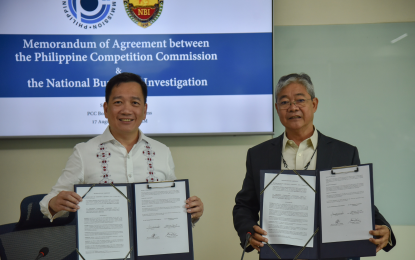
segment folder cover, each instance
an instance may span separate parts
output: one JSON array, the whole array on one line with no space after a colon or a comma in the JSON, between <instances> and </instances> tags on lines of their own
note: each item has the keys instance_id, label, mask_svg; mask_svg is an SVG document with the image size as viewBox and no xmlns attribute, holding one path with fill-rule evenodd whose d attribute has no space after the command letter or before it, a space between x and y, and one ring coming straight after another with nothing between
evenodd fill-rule
<instances>
[{"instance_id":1,"label":"folder cover","mask_svg":"<svg viewBox=\"0 0 415 260\"><path fill-rule=\"evenodd\" d=\"M321 203L320 180L320 170L295 170L297 174L292 170L285 170L280 174L286 174L295 175L299 174L302 176L316 176L316 185L314 219L314 223L313 230L318 230L313 238L312 247L297 246L281 244L272 244L272 249L267 245L261 248L260 255L260 259L319 259L332 258L351 257L376 256L376 246L367 239L363 240L347 241L328 243L322 243L322 233L323 231L321 219ZM370 193L371 207L372 229L374 229L374 217L373 180L373 175L372 164L365 164L358 167L368 165L370 170ZM260 175L260 189L262 190L266 187L268 183L264 183L265 175L267 173L279 174L282 170L261 170ZM264 194L261 194L260 199L261 206L260 208L261 214L260 213L261 228L264 220L263 210ZM344 176L352 173L348 172L342 172L341 175ZM277 253L281 258L277 257L273 250ZM277 177L274 181L278 179Z\"/></svg>"},{"instance_id":2,"label":"folder cover","mask_svg":"<svg viewBox=\"0 0 415 260\"><path fill-rule=\"evenodd\" d=\"M160 260L164 259L181 260L194 260L191 214L186 214L187 221L186 226L187 230L181 231L187 232L188 240L188 252L184 253L155 254L147 255L140 255L137 246L137 240L142 239L144 235L146 240L148 238L148 234L143 234L146 232L137 232L137 217L139 221L142 216L137 216L135 205L136 192L140 192L135 187L143 187L137 185L145 185L146 189L152 189L157 193L168 191L169 187L173 187L179 183L184 183L186 198L189 198L189 186L187 179L175 180L171 185L164 187L155 187L158 183L129 183L107 184L79 184L74 187L75 192L83 187L87 187L88 192L84 195L87 196L89 191L97 187L106 187L108 188L112 186L120 190L126 190L125 199L128 200L128 211L129 241L130 253L125 252L125 258L106 258L104 259L117 260L121 260L125 259L132 260ZM76 233L76 239L77 251L80 247L80 228L78 224L80 220L77 212L76 217L77 224ZM157 236L164 238L166 234L161 235L157 234L154 238L154 245L160 248L160 252L165 244L158 242ZM78 254L78 259L80 260L84 259L89 260L85 253L80 250ZM111 207L110 202L103 202L102 206L106 208ZM148 206L143 206L143 209L147 207L148 215L154 214L148 208ZM177 235L172 232L168 233L172 236ZM185 202L183 200L183 207Z\"/></svg>"}]
</instances>

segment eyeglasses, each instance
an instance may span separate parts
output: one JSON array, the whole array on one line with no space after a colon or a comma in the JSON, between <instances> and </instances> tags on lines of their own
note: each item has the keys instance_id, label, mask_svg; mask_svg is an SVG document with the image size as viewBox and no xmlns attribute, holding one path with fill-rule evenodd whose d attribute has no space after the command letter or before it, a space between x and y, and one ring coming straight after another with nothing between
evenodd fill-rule
<instances>
[{"instance_id":1,"label":"eyeglasses","mask_svg":"<svg viewBox=\"0 0 415 260\"><path fill-rule=\"evenodd\" d=\"M313 100L311 99L297 99L297 100L290 102L292 101L282 101L278 103L277 103L279 108L282 109L287 109L293 104L298 107L305 107L308 100Z\"/></svg>"}]
</instances>

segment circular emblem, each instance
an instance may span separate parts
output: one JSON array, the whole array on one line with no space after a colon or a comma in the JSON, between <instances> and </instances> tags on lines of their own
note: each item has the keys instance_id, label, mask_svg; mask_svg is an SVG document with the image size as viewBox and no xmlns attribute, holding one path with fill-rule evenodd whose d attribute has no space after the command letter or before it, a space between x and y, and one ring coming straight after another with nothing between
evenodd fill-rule
<instances>
[{"instance_id":1,"label":"circular emblem","mask_svg":"<svg viewBox=\"0 0 415 260\"><path fill-rule=\"evenodd\" d=\"M124 0L124 6L127 14L132 21L141 27L146 28L150 26L155 23L160 16L163 8L163 4L164 0Z\"/></svg>"},{"instance_id":2,"label":"circular emblem","mask_svg":"<svg viewBox=\"0 0 415 260\"><path fill-rule=\"evenodd\" d=\"M95 29L100 28L109 22L114 14L116 6L116 1L112 0L90 0L86 1L76 0L69 0L67 1L62 1L64 12L69 20L75 25L81 28L86 29Z\"/></svg>"}]
</instances>

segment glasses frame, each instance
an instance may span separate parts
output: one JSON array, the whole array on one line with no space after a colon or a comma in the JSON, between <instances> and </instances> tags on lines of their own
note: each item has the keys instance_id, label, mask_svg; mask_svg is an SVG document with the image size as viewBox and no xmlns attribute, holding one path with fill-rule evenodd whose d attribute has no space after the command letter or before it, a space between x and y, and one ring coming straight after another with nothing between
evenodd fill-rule
<instances>
[{"instance_id":1,"label":"glasses frame","mask_svg":"<svg viewBox=\"0 0 415 260\"><path fill-rule=\"evenodd\" d=\"M280 109L285 110L290 108L292 104L299 108L302 107L304 107L306 103L306 101L311 100L313 100L313 98L308 98L310 99L305 99L304 105L301 105L297 104L297 101L288 101L289 103L287 108L282 108L281 106L281 102L278 102L277 104ZM282 101L285 102L287 101Z\"/></svg>"}]
</instances>

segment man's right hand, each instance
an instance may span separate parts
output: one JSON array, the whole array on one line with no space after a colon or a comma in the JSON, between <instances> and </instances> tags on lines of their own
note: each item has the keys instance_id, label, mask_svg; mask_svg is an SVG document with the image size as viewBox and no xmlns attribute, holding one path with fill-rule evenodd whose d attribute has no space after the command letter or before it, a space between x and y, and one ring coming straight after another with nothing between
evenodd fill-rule
<instances>
[{"instance_id":1,"label":"man's right hand","mask_svg":"<svg viewBox=\"0 0 415 260\"><path fill-rule=\"evenodd\" d=\"M259 227L260 226L254 225L256 226L253 226L255 233L251 236L249 241L251 246L259 252L261 247L265 246L264 245L263 242L268 242L268 239L264 237L263 236L263 235L267 235L267 232Z\"/></svg>"},{"instance_id":2,"label":"man's right hand","mask_svg":"<svg viewBox=\"0 0 415 260\"><path fill-rule=\"evenodd\" d=\"M56 213L63 210L71 212L75 212L80 208L78 205L82 200L81 196L80 196L76 193L72 191L61 191L58 195L52 198L49 202L49 210L53 217Z\"/></svg>"}]
</instances>

